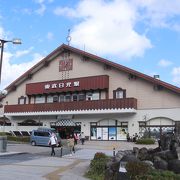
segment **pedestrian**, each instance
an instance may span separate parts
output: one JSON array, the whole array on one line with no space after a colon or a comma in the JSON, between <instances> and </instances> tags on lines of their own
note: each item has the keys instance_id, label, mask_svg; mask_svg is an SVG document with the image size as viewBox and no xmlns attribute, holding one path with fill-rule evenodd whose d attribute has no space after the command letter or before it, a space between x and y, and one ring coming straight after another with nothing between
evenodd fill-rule
<instances>
[{"instance_id":1,"label":"pedestrian","mask_svg":"<svg viewBox=\"0 0 180 180\"><path fill-rule=\"evenodd\" d=\"M84 133L83 131L80 135L81 144L84 145L85 137Z\"/></svg>"},{"instance_id":2,"label":"pedestrian","mask_svg":"<svg viewBox=\"0 0 180 180\"><path fill-rule=\"evenodd\" d=\"M52 132L50 139L49 138L49 143L48 143L51 147L51 156L55 156L55 150L54 149L57 145L57 138L55 134L53 133Z\"/></svg>"},{"instance_id":3,"label":"pedestrian","mask_svg":"<svg viewBox=\"0 0 180 180\"><path fill-rule=\"evenodd\" d=\"M78 138L77 133L74 133L74 145L77 145Z\"/></svg>"},{"instance_id":4,"label":"pedestrian","mask_svg":"<svg viewBox=\"0 0 180 180\"><path fill-rule=\"evenodd\" d=\"M74 140L73 134L72 136L71 134L67 140L67 143L70 150L70 155L71 157L74 152L75 154Z\"/></svg>"},{"instance_id":5,"label":"pedestrian","mask_svg":"<svg viewBox=\"0 0 180 180\"><path fill-rule=\"evenodd\" d=\"M130 140L130 137L128 132L127 134L127 142L131 141Z\"/></svg>"}]
</instances>

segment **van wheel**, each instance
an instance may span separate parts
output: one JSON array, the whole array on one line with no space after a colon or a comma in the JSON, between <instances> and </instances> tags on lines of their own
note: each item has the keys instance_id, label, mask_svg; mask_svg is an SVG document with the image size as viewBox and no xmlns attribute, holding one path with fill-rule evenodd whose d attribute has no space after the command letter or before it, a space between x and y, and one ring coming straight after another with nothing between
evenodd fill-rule
<instances>
[{"instance_id":1,"label":"van wheel","mask_svg":"<svg viewBox=\"0 0 180 180\"><path fill-rule=\"evenodd\" d=\"M36 142L34 141L32 141L31 144L32 146L36 146Z\"/></svg>"}]
</instances>

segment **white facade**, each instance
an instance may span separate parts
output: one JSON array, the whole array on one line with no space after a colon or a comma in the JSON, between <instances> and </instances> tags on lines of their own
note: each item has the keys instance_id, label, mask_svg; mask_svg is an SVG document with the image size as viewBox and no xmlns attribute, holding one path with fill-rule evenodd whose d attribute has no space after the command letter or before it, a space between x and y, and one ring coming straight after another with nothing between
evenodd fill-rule
<instances>
[{"instance_id":1,"label":"white facade","mask_svg":"<svg viewBox=\"0 0 180 180\"><path fill-rule=\"evenodd\" d=\"M65 45L62 45L45 58L23 75L6 88L8 92L7 96L2 99L3 108L1 108L1 114L7 116L11 121L11 126L0 126L0 131L26 130L29 131L39 126L18 126L18 124L26 120L31 119L37 122L41 122L44 127L50 127L54 123L60 121L62 116L74 122L80 124L80 130L84 132L86 136L94 138L91 133L92 128L95 128L96 133L99 133L103 136L99 139L110 140L110 130L113 134L114 129L109 129L115 127L116 129L116 138L118 141L118 136L117 132L123 129L131 135L140 132L140 122L145 123L149 127L170 127L175 125L175 122L180 121L180 88L171 85L143 74L93 55ZM46 103L57 104L65 104L62 110L60 106L58 110L50 109L44 109ZM82 109L80 105L82 101L91 101L91 108ZM93 77L98 78L104 76L99 83L93 84ZM69 87L68 83L75 81L75 87ZM101 87L101 83L107 80L106 87ZM39 94L44 82L46 90L42 89L43 93ZM42 105L42 110L31 107L39 107L37 104ZM49 95L47 92L47 84L50 84ZM25 106L32 108L31 111L25 110ZM87 79L90 84L84 82L83 78ZM83 88L81 83L85 83L85 91ZM64 88L65 84L67 88L63 91L59 88ZM95 103L96 108L92 108L92 103ZM68 51L68 59L64 58ZM117 98L126 100L121 102ZM37 88L34 89L30 87L32 85ZM120 103L126 103L121 107ZM114 105L109 101L113 100ZM72 105L71 109L67 108ZM88 87L92 85L92 89ZM57 92L53 89L57 88ZM21 106L23 107L21 112ZM60 129L62 127L58 125Z\"/></svg>"}]
</instances>

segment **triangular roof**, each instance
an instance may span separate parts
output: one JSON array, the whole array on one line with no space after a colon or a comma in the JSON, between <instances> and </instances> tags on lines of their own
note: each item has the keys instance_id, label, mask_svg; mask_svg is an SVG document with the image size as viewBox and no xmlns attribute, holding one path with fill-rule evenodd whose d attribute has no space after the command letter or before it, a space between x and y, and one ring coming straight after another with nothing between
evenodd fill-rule
<instances>
[{"instance_id":1,"label":"triangular roof","mask_svg":"<svg viewBox=\"0 0 180 180\"><path fill-rule=\"evenodd\" d=\"M38 63L31 68L18 78L14 81L7 87L5 89L9 91L11 91L12 88L17 86L28 78L51 61L56 57L62 52L65 50L68 50L78 54L84 57L88 58L93 59L93 61L99 62L111 67L113 67L121 71L123 71L139 78L141 78L152 83L156 85L159 85L163 87L179 94L180 94L180 88L160 80L154 78L145 74L139 72L129 68L116 63L112 62L108 60L92 54L79 49L73 47L68 45L63 44L57 48L47 56Z\"/></svg>"}]
</instances>

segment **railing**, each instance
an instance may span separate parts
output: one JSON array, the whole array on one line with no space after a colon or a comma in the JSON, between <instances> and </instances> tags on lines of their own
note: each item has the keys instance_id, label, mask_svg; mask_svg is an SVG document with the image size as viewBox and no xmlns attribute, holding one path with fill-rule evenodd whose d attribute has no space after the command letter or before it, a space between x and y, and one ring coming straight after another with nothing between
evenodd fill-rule
<instances>
[{"instance_id":1,"label":"railing","mask_svg":"<svg viewBox=\"0 0 180 180\"><path fill-rule=\"evenodd\" d=\"M101 100L81 101L71 102L51 103L34 104L14 105L5 105L4 112L7 113L27 112L34 112L53 111L63 111L82 110L91 110L114 109L116 108L121 109L137 109L137 99L133 98L125 98L123 99L115 99Z\"/></svg>"}]
</instances>

